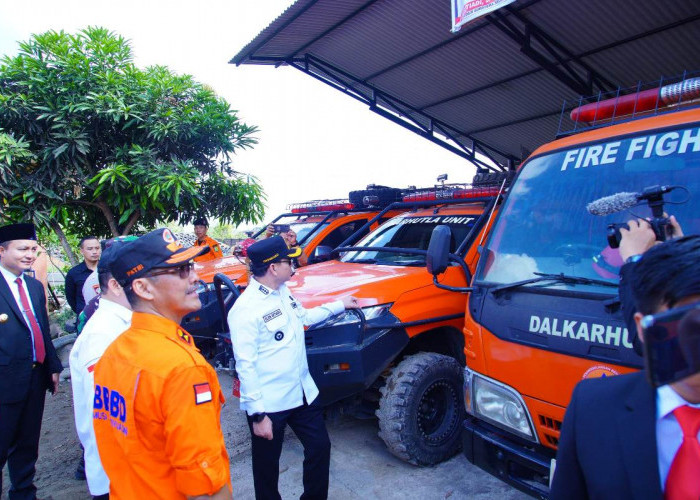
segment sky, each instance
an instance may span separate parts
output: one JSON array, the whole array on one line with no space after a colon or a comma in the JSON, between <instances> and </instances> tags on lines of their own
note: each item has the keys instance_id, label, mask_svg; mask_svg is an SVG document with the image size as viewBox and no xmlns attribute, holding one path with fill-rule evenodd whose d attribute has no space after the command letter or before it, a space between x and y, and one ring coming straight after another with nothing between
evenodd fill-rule
<instances>
[{"instance_id":1,"label":"sky","mask_svg":"<svg viewBox=\"0 0 700 500\"><path fill-rule=\"evenodd\" d=\"M88 26L103 26L130 40L137 67L162 64L177 72L193 75L195 79L210 86L231 104L243 122L259 127L258 143L254 148L237 153L232 159L235 170L257 176L267 195L265 220L271 220L291 203L319 199L347 198L349 191L362 189L370 183L397 187L433 185L440 174L448 173L448 182L470 182L475 169L462 158L371 112L368 107L293 68L244 65L237 67L227 62L293 2L285 0L207 0L202 2L149 0L124 0L116 1L92 0L32 1L0 0L0 55L16 55L18 41L50 29L74 32Z\"/></svg>"}]
</instances>

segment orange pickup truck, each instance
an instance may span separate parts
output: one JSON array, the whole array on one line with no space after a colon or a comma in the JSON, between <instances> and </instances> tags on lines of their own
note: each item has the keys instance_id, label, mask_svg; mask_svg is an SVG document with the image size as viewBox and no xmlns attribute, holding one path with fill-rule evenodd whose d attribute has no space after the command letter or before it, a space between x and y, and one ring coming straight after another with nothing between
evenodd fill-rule
<instances>
[{"instance_id":1,"label":"orange pickup truck","mask_svg":"<svg viewBox=\"0 0 700 500\"><path fill-rule=\"evenodd\" d=\"M311 327L306 332L307 353L310 371L320 390L320 401L344 412L362 416L377 414L379 421L379 434L393 454L411 463L426 465L440 462L458 451L464 411L462 395L465 338L462 332L467 297L437 288L426 268L426 252L434 226L445 224L453 230L450 249L460 260L441 277L442 283L457 287L465 287L478 259L477 247L490 226L490 217L496 209L498 188L466 188L447 186L408 193L404 202L390 206L404 212L381 225L354 246L343 246L334 250L341 258L299 269L288 285L293 294L308 308L345 295L357 296L361 307Z\"/></svg>"}]
</instances>

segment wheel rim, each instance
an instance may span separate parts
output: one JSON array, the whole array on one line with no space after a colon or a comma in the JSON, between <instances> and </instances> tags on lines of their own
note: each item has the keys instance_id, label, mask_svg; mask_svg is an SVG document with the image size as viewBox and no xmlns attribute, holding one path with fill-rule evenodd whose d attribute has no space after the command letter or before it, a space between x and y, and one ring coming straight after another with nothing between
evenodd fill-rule
<instances>
[{"instance_id":1,"label":"wheel rim","mask_svg":"<svg viewBox=\"0 0 700 500\"><path fill-rule=\"evenodd\" d=\"M441 380L432 383L424 392L419 402L417 420L419 430L424 440L431 445L438 445L450 438L456 422L458 413L456 409L460 401L457 392L447 381Z\"/></svg>"}]
</instances>

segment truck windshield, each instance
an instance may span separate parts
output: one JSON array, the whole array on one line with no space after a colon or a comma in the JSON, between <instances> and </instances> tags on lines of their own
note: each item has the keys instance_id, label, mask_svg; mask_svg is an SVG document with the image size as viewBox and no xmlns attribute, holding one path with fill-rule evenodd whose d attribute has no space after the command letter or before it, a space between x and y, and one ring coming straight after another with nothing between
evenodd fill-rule
<instances>
[{"instance_id":1,"label":"truck windshield","mask_svg":"<svg viewBox=\"0 0 700 500\"><path fill-rule=\"evenodd\" d=\"M422 217L399 216L391 219L361 240L356 246L361 247L373 247L377 250L357 251L347 252L340 260L344 262L369 262L388 265L412 265L421 266L425 265L425 256L397 251L380 250L387 247L427 250L432 232L436 225L443 224L450 226L452 235L450 252L454 252L462 241L469 233L478 217L474 215L435 215Z\"/></svg>"},{"instance_id":2,"label":"truck windshield","mask_svg":"<svg viewBox=\"0 0 700 500\"><path fill-rule=\"evenodd\" d=\"M536 280L521 289L529 287L582 290L610 294L612 289L600 280L616 284L622 262L618 250L607 245L606 228L611 223L622 223L636 217L651 217L651 212L646 202L626 210L603 216L592 216L586 209L587 204L602 197L624 192L640 192L647 187L657 185L680 185L688 191L678 189L664 196L666 213L675 215L685 234L697 234L700 230L700 126L651 132L636 136L588 144L534 158L523 166L510 191L477 269L476 282L508 284L539 277L541 273L574 276L585 280Z\"/></svg>"}]
</instances>

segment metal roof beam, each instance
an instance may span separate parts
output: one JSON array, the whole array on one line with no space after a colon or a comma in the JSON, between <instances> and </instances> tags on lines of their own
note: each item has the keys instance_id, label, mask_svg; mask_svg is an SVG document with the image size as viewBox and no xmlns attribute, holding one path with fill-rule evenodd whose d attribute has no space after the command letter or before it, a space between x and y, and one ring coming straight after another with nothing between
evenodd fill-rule
<instances>
[{"instance_id":1,"label":"metal roof beam","mask_svg":"<svg viewBox=\"0 0 700 500\"><path fill-rule=\"evenodd\" d=\"M519 159L495 149L444 123L416 110L408 104L381 91L324 61L307 54L304 59L296 58L285 61L291 66L369 106L370 110L437 144L480 167L494 170L505 169L508 162L519 161ZM478 145L479 151L496 165L495 167L477 158L475 149ZM448 140L436 136L436 131ZM495 155L502 157L502 161L496 160ZM419 119L427 123L426 127Z\"/></svg>"},{"instance_id":2,"label":"metal roof beam","mask_svg":"<svg viewBox=\"0 0 700 500\"><path fill-rule=\"evenodd\" d=\"M422 51L365 77L362 81L366 82L376 78L386 73L406 64L442 48L447 45L455 42L489 25L488 23L481 23L454 36ZM516 11L527 8L541 0L530 0L530 1L517 5Z\"/></svg>"},{"instance_id":3,"label":"metal roof beam","mask_svg":"<svg viewBox=\"0 0 700 500\"><path fill-rule=\"evenodd\" d=\"M564 58L563 62L568 62L582 59L613 48L624 45L649 36L693 22L700 20L700 15L696 15L656 28L647 31L618 41L577 54L569 58ZM486 84L479 87L432 102L416 108L421 111L459 99L520 79L545 70L542 66L504 79Z\"/></svg>"},{"instance_id":4,"label":"metal roof beam","mask_svg":"<svg viewBox=\"0 0 700 500\"><path fill-rule=\"evenodd\" d=\"M494 125L482 128L469 131L468 134L474 134L481 133L489 131L496 129L527 122L549 117L554 116L559 116L561 113L561 109L553 112L547 112L532 116L516 120L512 120Z\"/></svg>"},{"instance_id":5,"label":"metal roof beam","mask_svg":"<svg viewBox=\"0 0 700 500\"><path fill-rule=\"evenodd\" d=\"M519 45L521 52L578 94L583 95L590 95L594 93L594 84L598 91L606 92L616 87L613 83L586 63L576 58L566 47L523 16L515 10L506 8L512 15L508 17L501 12L496 11L486 17L490 22ZM545 52L532 45L534 40ZM519 25L514 24L513 20L517 20Z\"/></svg>"}]
</instances>

